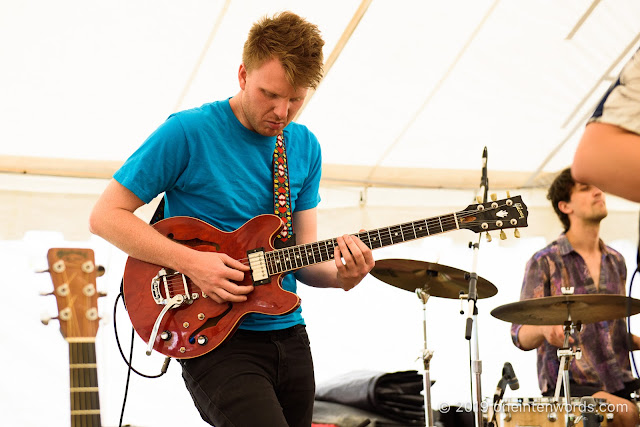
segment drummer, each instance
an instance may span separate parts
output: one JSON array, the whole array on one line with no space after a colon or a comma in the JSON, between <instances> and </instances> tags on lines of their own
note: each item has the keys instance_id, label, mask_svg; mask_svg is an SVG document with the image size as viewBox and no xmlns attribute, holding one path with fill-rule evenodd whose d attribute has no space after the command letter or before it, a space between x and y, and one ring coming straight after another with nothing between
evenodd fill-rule
<instances>
[{"instance_id":1,"label":"drummer","mask_svg":"<svg viewBox=\"0 0 640 427\"><path fill-rule=\"evenodd\" d=\"M564 227L564 232L546 247L533 255L526 266L520 300L562 294L562 287L573 287L573 294L625 294L626 266L623 255L603 243L599 236L600 223L608 214L603 192L595 186L574 182L568 167L558 175L549 188L547 196ZM582 325L582 331L573 333L569 340L570 346L579 346L582 352L581 359L572 358L569 374L570 397L591 396L607 400L610 408L615 408L614 419L608 426L635 426L638 422L638 410L631 400L630 394L640 388L640 381L634 379L630 368L629 351L640 349L640 337L631 334L629 345L627 329L623 317L612 320ZM543 396L554 396L559 367L558 348L563 346L564 338L563 325L542 326L512 324L511 333L514 344L522 350L537 349L537 364L539 385ZM612 318L623 314L612 312Z\"/></svg>"}]
</instances>

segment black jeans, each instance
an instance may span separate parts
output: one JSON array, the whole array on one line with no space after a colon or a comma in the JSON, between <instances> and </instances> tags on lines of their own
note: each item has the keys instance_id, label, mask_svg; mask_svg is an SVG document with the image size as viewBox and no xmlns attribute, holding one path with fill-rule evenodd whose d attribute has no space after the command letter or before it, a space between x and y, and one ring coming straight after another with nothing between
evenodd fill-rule
<instances>
[{"instance_id":1,"label":"black jeans","mask_svg":"<svg viewBox=\"0 0 640 427\"><path fill-rule=\"evenodd\" d=\"M251 331L239 330L216 349L200 357L180 360L186 385L203 419L216 427L309 427L312 421L315 386L312 360L308 336L304 325L297 325L288 329L272 331Z\"/></svg>"}]
</instances>

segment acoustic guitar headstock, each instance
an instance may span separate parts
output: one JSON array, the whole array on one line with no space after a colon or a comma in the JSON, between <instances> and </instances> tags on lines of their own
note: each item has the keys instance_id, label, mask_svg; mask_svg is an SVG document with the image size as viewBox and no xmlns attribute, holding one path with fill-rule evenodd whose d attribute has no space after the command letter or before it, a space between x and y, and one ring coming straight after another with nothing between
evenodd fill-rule
<instances>
[{"instance_id":1,"label":"acoustic guitar headstock","mask_svg":"<svg viewBox=\"0 0 640 427\"><path fill-rule=\"evenodd\" d=\"M98 292L96 286L96 278L104 273L104 268L95 265L94 251L90 249L72 248L50 248L47 254L50 275L54 286L53 292L46 294L55 296L59 315L55 317L59 320L61 333L66 340L95 338L98 329L99 321L97 302L99 296L105 296Z\"/></svg>"}]
</instances>

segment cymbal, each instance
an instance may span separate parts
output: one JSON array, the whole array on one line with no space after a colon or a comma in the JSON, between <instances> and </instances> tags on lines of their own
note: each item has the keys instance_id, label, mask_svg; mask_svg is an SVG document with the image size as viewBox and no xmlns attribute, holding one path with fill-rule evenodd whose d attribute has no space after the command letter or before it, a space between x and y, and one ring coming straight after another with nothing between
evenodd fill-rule
<instances>
[{"instance_id":1,"label":"cymbal","mask_svg":"<svg viewBox=\"0 0 640 427\"><path fill-rule=\"evenodd\" d=\"M466 294L469 289L469 280L466 276L467 272L451 267L439 264L407 259L386 259L377 260L371 274L380 280L398 288L413 292L418 288L423 289L431 296L458 299L461 291ZM497 294L497 287L479 276L476 285L478 298L487 298Z\"/></svg>"},{"instance_id":2,"label":"cymbal","mask_svg":"<svg viewBox=\"0 0 640 427\"><path fill-rule=\"evenodd\" d=\"M640 313L640 300L616 294L576 294L572 295L561 295L529 299L503 305L492 310L491 315L499 319L512 323L534 325L561 325L570 318L573 323L581 322L584 324L616 319Z\"/></svg>"}]
</instances>

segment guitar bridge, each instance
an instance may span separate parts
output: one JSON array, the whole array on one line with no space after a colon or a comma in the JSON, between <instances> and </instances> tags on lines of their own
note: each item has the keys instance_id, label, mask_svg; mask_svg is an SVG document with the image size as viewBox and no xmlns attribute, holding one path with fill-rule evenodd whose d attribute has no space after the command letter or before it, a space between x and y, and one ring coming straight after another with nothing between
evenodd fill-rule
<instances>
[{"instance_id":1,"label":"guitar bridge","mask_svg":"<svg viewBox=\"0 0 640 427\"><path fill-rule=\"evenodd\" d=\"M154 301L159 305L165 305L175 296L180 295L184 298L184 302L191 304L198 296L197 292L192 294L189 290L189 286L185 275L175 271L168 272L166 268L162 268L155 277L151 280L151 291ZM164 295L163 297L162 290L164 290Z\"/></svg>"},{"instance_id":2,"label":"guitar bridge","mask_svg":"<svg viewBox=\"0 0 640 427\"><path fill-rule=\"evenodd\" d=\"M247 253L249 265L251 269L251 275L254 286L270 283L270 277L266 263L266 260L264 248L258 248L246 252Z\"/></svg>"}]
</instances>

